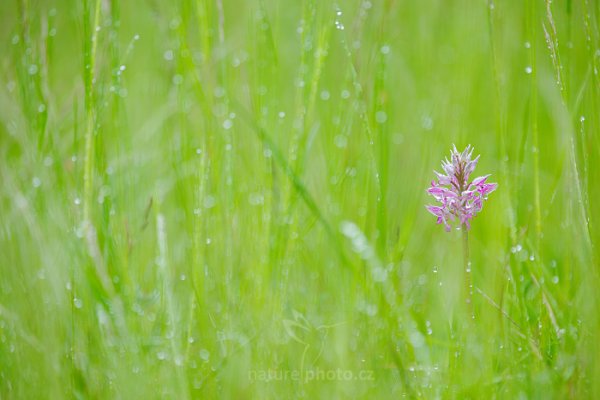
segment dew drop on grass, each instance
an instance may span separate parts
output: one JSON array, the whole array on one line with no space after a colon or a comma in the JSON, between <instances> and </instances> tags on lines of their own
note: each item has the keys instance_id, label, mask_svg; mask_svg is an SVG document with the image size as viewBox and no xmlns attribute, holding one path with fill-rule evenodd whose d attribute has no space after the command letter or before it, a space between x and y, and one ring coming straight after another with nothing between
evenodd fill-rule
<instances>
[{"instance_id":1,"label":"dew drop on grass","mask_svg":"<svg viewBox=\"0 0 600 400\"><path fill-rule=\"evenodd\" d=\"M380 48L380 52L385 55L389 54L390 52L390 46L388 45L384 45Z\"/></svg>"},{"instance_id":2,"label":"dew drop on grass","mask_svg":"<svg viewBox=\"0 0 600 400\"><path fill-rule=\"evenodd\" d=\"M36 188L40 187L41 186L41 182L40 178L36 177L33 177L32 182L33 187Z\"/></svg>"},{"instance_id":3,"label":"dew drop on grass","mask_svg":"<svg viewBox=\"0 0 600 400\"><path fill-rule=\"evenodd\" d=\"M162 361L166 359L167 357L166 352L162 351L159 351L157 354L157 356L158 360Z\"/></svg>"},{"instance_id":4,"label":"dew drop on grass","mask_svg":"<svg viewBox=\"0 0 600 400\"><path fill-rule=\"evenodd\" d=\"M38 70L38 66L35 64L31 64L28 69L28 73L31 75L33 75L37 74Z\"/></svg>"},{"instance_id":5,"label":"dew drop on grass","mask_svg":"<svg viewBox=\"0 0 600 400\"><path fill-rule=\"evenodd\" d=\"M341 94L341 98L344 99L348 99L350 96L350 92L348 90L344 89L345 90L342 90Z\"/></svg>"},{"instance_id":6,"label":"dew drop on grass","mask_svg":"<svg viewBox=\"0 0 600 400\"><path fill-rule=\"evenodd\" d=\"M430 116L426 115L424 115L421 119L421 126L426 130L432 130L433 128L433 120Z\"/></svg>"},{"instance_id":7,"label":"dew drop on grass","mask_svg":"<svg viewBox=\"0 0 600 400\"><path fill-rule=\"evenodd\" d=\"M83 304L82 300L78 298L74 298L73 301L75 308L80 309L82 308Z\"/></svg>"},{"instance_id":8,"label":"dew drop on grass","mask_svg":"<svg viewBox=\"0 0 600 400\"><path fill-rule=\"evenodd\" d=\"M330 96L330 92L326 90L322 90L320 94L320 98L324 101L325 101L329 100Z\"/></svg>"},{"instance_id":9,"label":"dew drop on grass","mask_svg":"<svg viewBox=\"0 0 600 400\"><path fill-rule=\"evenodd\" d=\"M553 284L558 284L559 282L559 277L557 276L553 276L552 281Z\"/></svg>"},{"instance_id":10,"label":"dew drop on grass","mask_svg":"<svg viewBox=\"0 0 600 400\"><path fill-rule=\"evenodd\" d=\"M517 244L517 245L511 248L511 253L515 254L521 251L522 250L522 246L521 244Z\"/></svg>"},{"instance_id":11,"label":"dew drop on grass","mask_svg":"<svg viewBox=\"0 0 600 400\"><path fill-rule=\"evenodd\" d=\"M202 349L199 351L199 355L201 359L205 362L206 362L209 360L210 356L210 352L206 349Z\"/></svg>"},{"instance_id":12,"label":"dew drop on grass","mask_svg":"<svg viewBox=\"0 0 600 400\"><path fill-rule=\"evenodd\" d=\"M382 124L386 122L388 117L385 111L377 111L375 117L377 123Z\"/></svg>"},{"instance_id":13,"label":"dew drop on grass","mask_svg":"<svg viewBox=\"0 0 600 400\"><path fill-rule=\"evenodd\" d=\"M172 50L166 50L163 54L163 58L167 61L172 61L174 57L174 54Z\"/></svg>"},{"instance_id":14,"label":"dew drop on grass","mask_svg":"<svg viewBox=\"0 0 600 400\"><path fill-rule=\"evenodd\" d=\"M230 119L226 119L223 123L222 125L225 130L229 130L233 125L233 123ZM227 146L232 146L229 144L228 144ZM229 148L228 150L230 150L230 147Z\"/></svg>"},{"instance_id":15,"label":"dew drop on grass","mask_svg":"<svg viewBox=\"0 0 600 400\"><path fill-rule=\"evenodd\" d=\"M76 197L74 200L74 204L76 205L80 205L81 203L81 202L80 198Z\"/></svg>"},{"instance_id":16,"label":"dew drop on grass","mask_svg":"<svg viewBox=\"0 0 600 400\"><path fill-rule=\"evenodd\" d=\"M436 266L433 267L433 272L434 274L438 273L438 267Z\"/></svg>"},{"instance_id":17,"label":"dew drop on grass","mask_svg":"<svg viewBox=\"0 0 600 400\"><path fill-rule=\"evenodd\" d=\"M183 76L180 74L175 74L172 79L172 83L177 86L182 84L183 82Z\"/></svg>"},{"instance_id":18,"label":"dew drop on grass","mask_svg":"<svg viewBox=\"0 0 600 400\"><path fill-rule=\"evenodd\" d=\"M336 135L334 138L334 143L336 147L341 148L345 148L347 145L347 138L345 135L341 134L340 135Z\"/></svg>"},{"instance_id":19,"label":"dew drop on grass","mask_svg":"<svg viewBox=\"0 0 600 400\"><path fill-rule=\"evenodd\" d=\"M527 40L524 44L524 47L527 49L529 49L531 46L530 42L528 41Z\"/></svg>"},{"instance_id":20,"label":"dew drop on grass","mask_svg":"<svg viewBox=\"0 0 600 400\"><path fill-rule=\"evenodd\" d=\"M526 66L525 69L526 74L531 74L533 70L531 66Z\"/></svg>"},{"instance_id":21,"label":"dew drop on grass","mask_svg":"<svg viewBox=\"0 0 600 400\"><path fill-rule=\"evenodd\" d=\"M426 322L427 335L432 335L433 332L431 327L431 323L428 319Z\"/></svg>"},{"instance_id":22,"label":"dew drop on grass","mask_svg":"<svg viewBox=\"0 0 600 400\"><path fill-rule=\"evenodd\" d=\"M205 198L203 203L204 207L204 208L209 209L215 206L216 204L216 199L213 197L215 196L207 195Z\"/></svg>"}]
</instances>

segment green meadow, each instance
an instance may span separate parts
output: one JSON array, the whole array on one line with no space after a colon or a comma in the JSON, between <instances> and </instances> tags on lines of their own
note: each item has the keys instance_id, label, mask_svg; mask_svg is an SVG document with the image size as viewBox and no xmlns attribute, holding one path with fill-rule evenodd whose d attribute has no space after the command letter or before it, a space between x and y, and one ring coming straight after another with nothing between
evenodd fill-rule
<instances>
[{"instance_id":1,"label":"green meadow","mask_svg":"<svg viewBox=\"0 0 600 400\"><path fill-rule=\"evenodd\" d=\"M257 399L600 399L600 2L593 0L419 0L296 1L240 0L3 0L0 5L0 399L185 399L208 398ZM446 232L424 206L436 203L426 191L455 143L460 152L470 143L481 158L473 176L492 174L487 180L498 184L468 230L473 307L466 304L463 231Z\"/></svg>"}]
</instances>

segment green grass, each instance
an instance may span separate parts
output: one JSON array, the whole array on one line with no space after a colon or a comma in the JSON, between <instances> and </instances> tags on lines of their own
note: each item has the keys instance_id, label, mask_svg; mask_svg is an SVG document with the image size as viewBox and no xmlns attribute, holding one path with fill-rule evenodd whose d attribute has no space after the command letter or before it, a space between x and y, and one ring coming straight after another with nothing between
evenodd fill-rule
<instances>
[{"instance_id":1,"label":"green grass","mask_svg":"<svg viewBox=\"0 0 600 400\"><path fill-rule=\"evenodd\" d=\"M426 398L600 398L600 249L600 73L600 3L588 0L544 1L315 1L215 1L17 0L0 4L0 333L0 398ZM465 304L461 232L446 233L423 207L430 202L425 190L454 142L460 149L471 143L482 157L477 171L500 183L469 231L475 322Z\"/></svg>"}]
</instances>

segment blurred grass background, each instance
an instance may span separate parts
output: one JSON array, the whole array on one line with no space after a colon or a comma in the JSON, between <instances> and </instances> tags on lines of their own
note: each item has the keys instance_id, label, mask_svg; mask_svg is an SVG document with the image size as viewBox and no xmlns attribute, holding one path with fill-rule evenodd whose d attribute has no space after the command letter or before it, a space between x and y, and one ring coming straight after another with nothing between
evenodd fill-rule
<instances>
[{"instance_id":1,"label":"blurred grass background","mask_svg":"<svg viewBox=\"0 0 600 400\"><path fill-rule=\"evenodd\" d=\"M0 4L0 268L0 398L542 398L600 398L598 289L600 170L599 2L586 0L468 1L231 1L14 0ZM482 157L476 172L499 184L470 230L476 320L470 322L464 302L460 232L446 233L425 210L427 186L454 142L461 149L471 143ZM347 371L345 378L308 379L310 372ZM285 371L299 371L301 379L284 378Z\"/></svg>"}]
</instances>

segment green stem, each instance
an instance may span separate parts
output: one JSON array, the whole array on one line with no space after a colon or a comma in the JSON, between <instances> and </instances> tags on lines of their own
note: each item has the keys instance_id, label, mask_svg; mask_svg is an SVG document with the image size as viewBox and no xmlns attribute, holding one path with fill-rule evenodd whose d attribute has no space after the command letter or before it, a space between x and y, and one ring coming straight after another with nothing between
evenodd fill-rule
<instances>
[{"instance_id":1,"label":"green stem","mask_svg":"<svg viewBox=\"0 0 600 400\"><path fill-rule=\"evenodd\" d=\"M471 264L469 254L469 243L467 226L463 224L462 228L463 236L463 251L464 259L465 275L466 297L466 301L469 312L471 315L472 319L475 319L474 310L473 312L472 296L473 288L471 274Z\"/></svg>"}]
</instances>

